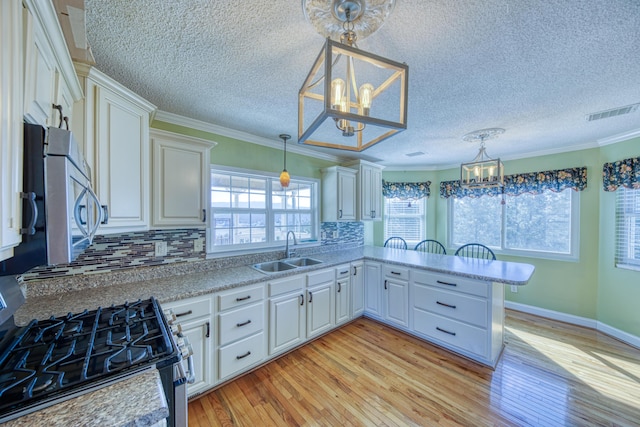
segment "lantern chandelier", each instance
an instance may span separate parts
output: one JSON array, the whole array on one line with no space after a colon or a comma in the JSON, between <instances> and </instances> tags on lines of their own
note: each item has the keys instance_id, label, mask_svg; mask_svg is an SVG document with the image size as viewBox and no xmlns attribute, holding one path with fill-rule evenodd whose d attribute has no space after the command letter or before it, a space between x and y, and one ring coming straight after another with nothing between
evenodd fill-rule
<instances>
[{"instance_id":1,"label":"lantern chandelier","mask_svg":"<svg viewBox=\"0 0 640 427\"><path fill-rule=\"evenodd\" d=\"M490 128L476 131L467 134L463 136L463 140L471 142L475 142L480 141L480 147L478 155L471 162L461 164L460 175L460 186L465 187L478 188L487 187L502 186L504 182L504 173L503 164L500 159L491 159L486 152L485 145L485 140L493 138L505 132L503 128Z\"/></svg>"},{"instance_id":2,"label":"lantern chandelier","mask_svg":"<svg viewBox=\"0 0 640 427\"><path fill-rule=\"evenodd\" d=\"M355 43L359 35L362 39L376 31L393 9L396 0L302 0L304 15L320 34L327 37L325 44L312 67L299 92L298 143L359 152L406 129L408 77L408 66L359 49Z\"/></svg>"}]
</instances>

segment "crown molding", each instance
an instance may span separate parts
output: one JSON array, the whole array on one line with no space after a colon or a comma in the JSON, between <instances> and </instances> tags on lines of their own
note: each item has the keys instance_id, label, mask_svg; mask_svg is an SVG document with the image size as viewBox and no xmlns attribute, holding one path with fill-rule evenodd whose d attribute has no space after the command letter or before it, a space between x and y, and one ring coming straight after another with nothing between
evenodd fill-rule
<instances>
[{"instance_id":1,"label":"crown molding","mask_svg":"<svg viewBox=\"0 0 640 427\"><path fill-rule=\"evenodd\" d=\"M282 142L254 135L249 133L228 128L199 120L186 117L161 110L157 110L154 119L160 121L172 124L215 134L275 149L282 149ZM287 152L293 153L324 160L332 161L338 163L343 160L342 158L302 147L296 144L287 144Z\"/></svg>"},{"instance_id":2,"label":"crown molding","mask_svg":"<svg viewBox=\"0 0 640 427\"><path fill-rule=\"evenodd\" d=\"M630 131L597 140L598 146L604 146L628 140L636 137L640 137L640 129L635 129Z\"/></svg>"}]
</instances>

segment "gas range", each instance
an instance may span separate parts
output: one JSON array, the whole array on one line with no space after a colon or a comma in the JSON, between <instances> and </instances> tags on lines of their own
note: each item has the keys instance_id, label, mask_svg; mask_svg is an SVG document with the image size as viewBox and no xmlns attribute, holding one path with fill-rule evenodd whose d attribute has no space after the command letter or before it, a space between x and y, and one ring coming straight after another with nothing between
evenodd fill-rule
<instances>
[{"instance_id":1,"label":"gas range","mask_svg":"<svg viewBox=\"0 0 640 427\"><path fill-rule=\"evenodd\" d=\"M159 369L178 363L182 357L172 338L172 332L157 301L153 298L144 300L43 320L33 320L29 325L12 329L5 333L0 345L0 423L104 385L110 384L126 376L154 366Z\"/></svg>"}]
</instances>

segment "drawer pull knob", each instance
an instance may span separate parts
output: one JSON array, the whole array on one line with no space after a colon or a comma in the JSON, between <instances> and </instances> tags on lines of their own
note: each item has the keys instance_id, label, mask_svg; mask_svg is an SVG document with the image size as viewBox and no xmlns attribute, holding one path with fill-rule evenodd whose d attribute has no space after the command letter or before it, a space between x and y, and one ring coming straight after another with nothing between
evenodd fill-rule
<instances>
[{"instance_id":1,"label":"drawer pull knob","mask_svg":"<svg viewBox=\"0 0 640 427\"><path fill-rule=\"evenodd\" d=\"M437 330L444 333L454 336L456 336L456 334L455 332L451 332L446 330L439 327L436 327Z\"/></svg>"},{"instance_id":2,"label":"drawer pull knob","mask_svg":"<svg viewBox=\"0 0 640 427\"><path fill-rule=\"evenodd\" d=\"M391 271L391 274L396 275L401 275L401 273L399 272Z\"/></svg>"},{"instance_id":3,"label":"drawer pull knob","mask_svg":"<svg viewBox=\"0 0 640 427\"><path fill-rule=\"evenodd\" d=\"M454 309L456 308L456 305L453 305L445 303L438 301L436 301L437 304L443 306Z\"/></svg>"},{"instance_id":4,"label":"drawer pull knob","mask_svg":"<svg viewBox=\"0 0 640 427\"><path fill-rule=\"evenodd\" d=\"M237 323L237 327L241 327L249 324L252 322L250 318L249 320L245 321L246 322Z\"/></svg>"},{"instance_id":5,"label":"drawer pull knob","mask_svg":"<svg viewBox=\"0 0 640 427\"><path fill-rule=\"evenodd\" d=\"M348 270L344 270L346 271L343 271L338 274L343 275L344 275L348 273Z\"/></svg>"},{"instance_id":6,"label":"drawer pull knob","mask_svg":"<svg viewBox=\"0 0 640 427\"><path fill-rule=\"evenodd\" d=\"M181 313L176 314L176 317L180 317L188 315L193 314L193 311L192 310L188 310L188 311Z\"/></svg>"},{"instance_id":7,"label":"drawer pull knob","mask_svg":"<svg viewBox=\"0 0 640 427\"><path fill-rule=\"evenodd\" d=\"M457 286L457 284L455 283L451 283L438 280L436 281L438 282L436 283L445 285L450 286Z\"/></svg>"},{"instance_id":8,"label":"drawer pull knob","mask_svg":"<svg viewBox=\"0 0 640 427\"><path fill-rule=\"evenodd\" d=\"M210 336L210 322L206 322L206 338L209 338Z\"/></svg>"},{"instance_id":9,"label":"drawer pull knob","mask_svg":"<svg viewBox=\"0 0 640 427\"><path fill-rule=\"evenodd\" d=\"M237 361L238 360L248 357L250 354L251 356L251 351L246 351L248 352L243 355L236 356Z\"/></svg>"},{"instance_id":10,"label":"drawer pull knob","mask_svg":"<svg viewBox=\"0 0 640 427\"><path fill-rule=\"evenodd\" d=\"M251 297L251 295L247 295L249 296L241 297L237 297L236 300L238 302L250 299Z\"/></svg>"}]
</instances>

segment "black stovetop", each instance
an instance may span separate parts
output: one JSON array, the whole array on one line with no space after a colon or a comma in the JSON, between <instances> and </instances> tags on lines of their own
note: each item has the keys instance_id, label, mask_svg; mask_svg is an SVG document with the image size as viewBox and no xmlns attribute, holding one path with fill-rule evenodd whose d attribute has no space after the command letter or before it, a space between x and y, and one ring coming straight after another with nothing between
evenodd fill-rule
<instances>
[{"instance_id":1,"label":"black stovetop","mask_svg":"<svg viewBox=\"0 0 640 427\"><path fill-rule=\"evenodd\" d=\"M2 340L3 345L0 349L0 418L48 402L54 403L70 393L76 393L84 388L94 387L96 383L108 383L124 375L155 365L159 367L179 360L178 351L174 346L169 327L155 298L120 305L39 321L34 320L28 325L14 330Z\"/></svg>"}]
</instances>

